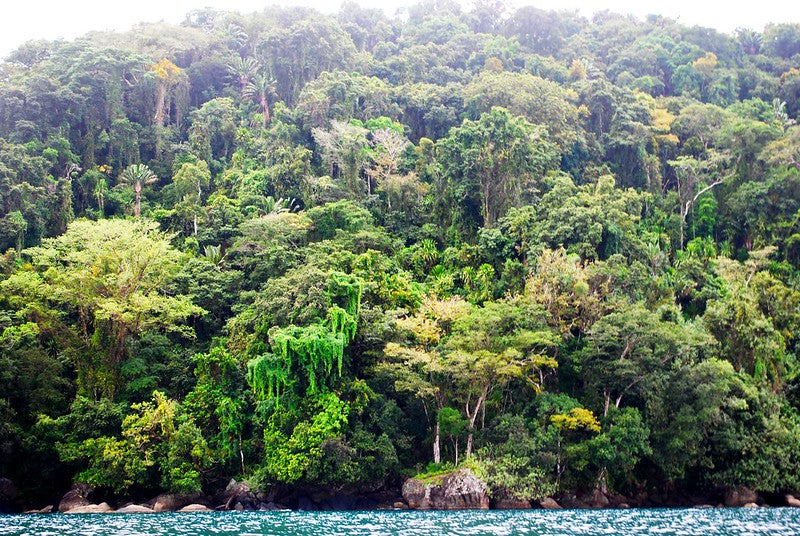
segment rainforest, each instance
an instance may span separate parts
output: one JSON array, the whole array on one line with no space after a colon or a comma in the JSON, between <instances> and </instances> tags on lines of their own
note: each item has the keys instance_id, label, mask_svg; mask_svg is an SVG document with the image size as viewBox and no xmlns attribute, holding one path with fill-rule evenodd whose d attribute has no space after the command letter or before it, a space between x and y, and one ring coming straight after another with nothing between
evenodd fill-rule
<instances>
[{"instance_id":1,"label":"rainforest","mask_svg":"<svg viewBox=\"0 0 800 536\"><path fill-rule=\"evenodd\" d=\"M67 492L119 504L170 494L225 507L409 507L400 490L410 476L425 484L459 474L479 480L493 506L538 504L651 506L748 502L791 505L800 477L800 24L777 23L727 34L654 15L642 20L605 11L589 17L479 0L469 10L447 0L427 0L394 17L347 2L332 16L305 8L270 7L254 14L201 10L190 12L182 24L140 24L127 33L93 32L75 40L28 41L0 62L0 501L5 512L54 505ZM228 488L251 499L204 500Z\"/></svg>"}]
</instances>

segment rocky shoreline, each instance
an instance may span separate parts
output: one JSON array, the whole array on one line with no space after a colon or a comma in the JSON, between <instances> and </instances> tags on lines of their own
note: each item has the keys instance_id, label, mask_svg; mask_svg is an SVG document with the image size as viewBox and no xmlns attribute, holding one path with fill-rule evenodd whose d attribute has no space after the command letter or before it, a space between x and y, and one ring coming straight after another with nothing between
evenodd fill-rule
<instances>
[{"instance_id":1,"label":"rocky shoreline","mask_svg":"<svg viewBox=\"0 0 800 536\"><path fill-rule=\"evenodd\" d=\"M405 480L400 488L378 484L368 488L345 490L303 488L267 493L251 490L249 483L231 480L223 490L211 495L163 493L145 502L118 502L116 508L104 500L87 484L74 484L58 503L38 508L19 508L15 501L16 487L7 479L0 479L0 505L3 513L45 514L50 513L75 514L117 514L175 512L311 510L382 510L549 509L684 507L710 508L715 507L800 507L800 493L774 494L760 495L744 486L722 490L717 495L702 497L683 497L673 494L648 494L643 492L634 497L603 493L597 490L587 494L568 494L531 501L508 497L491 497L485 484L468 469L460 469L450 473L427 479L411 478Z\"/></svg>"}]
</instances>

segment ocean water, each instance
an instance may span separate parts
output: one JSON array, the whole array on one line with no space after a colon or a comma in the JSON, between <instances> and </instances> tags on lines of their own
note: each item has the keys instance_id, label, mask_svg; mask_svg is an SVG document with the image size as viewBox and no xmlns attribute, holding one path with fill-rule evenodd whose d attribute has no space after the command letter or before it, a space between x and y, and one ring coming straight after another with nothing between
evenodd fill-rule
<instances>
[{"instance_id":1,"label":"ocean water","mask_svg":"<svg viewBox=\"0 0 800 536\"><path fill-rule=\"evenodd\" d=\"M273 535L322 536L394 535L528 535L532 536L615 535L764 535L777 536L800 535L800 509L782 508L762 508L758 509L663 509L527 511L441 511L241 512L130 514L123 515L97 514L0 515L0 535L74 535L89 536L112 535L235 535L240 536Z\"/></svg>"}]
</instances>

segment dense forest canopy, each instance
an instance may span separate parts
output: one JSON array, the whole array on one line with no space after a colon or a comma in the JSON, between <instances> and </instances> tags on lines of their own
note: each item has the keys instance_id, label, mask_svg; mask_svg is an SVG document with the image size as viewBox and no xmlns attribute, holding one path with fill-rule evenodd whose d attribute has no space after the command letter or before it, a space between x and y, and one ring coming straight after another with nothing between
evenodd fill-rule
<instances>
[{"instance_id":1,"label":"dense forest canopy","mask_svg":"<svg viewBox=\"0 0 800 536\"><path fill-rule=\"evenodd\" d=\"M765 493L800 489L800 49L800 24L778 23L729 35L655 16L640 20L607 11L586 18L527 6L513 11L497 0L480 0L468 11L447 0L428 0L409 9L406 21L348 2L332 17L304 8L272 8L246 15L200 9L179 25L143 24L126 33L94 32L74 41L29 41L0 63L0 347L0 474L17 482L31 501L65 490L74 479L122 495L208 490L235 476L265 488L277 485L339 486L399 481L403 476L467 463L496 495L530 499L577 490L700 491L744 485Z\"/></svg>"}]
</instances>

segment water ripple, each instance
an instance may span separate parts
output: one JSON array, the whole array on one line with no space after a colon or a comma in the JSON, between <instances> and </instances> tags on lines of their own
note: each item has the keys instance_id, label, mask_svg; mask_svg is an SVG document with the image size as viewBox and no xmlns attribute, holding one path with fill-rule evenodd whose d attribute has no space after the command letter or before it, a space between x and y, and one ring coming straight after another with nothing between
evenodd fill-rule
<instances>
[{"instance_id":1,"label":"water ripple","mask_svg":"<svg viewBox=\"0 0 800 536\"><path fill-rule=\"evenodd\" d=\"M459 536L506 535L547 536L606 536L650 534L662 536L689 536L710 535L733 536L800 536L800 509L780 508L756 509L636 509L626 510L498 511L421 512L407 511L331 512L231 512L134 514L120 515L98 514L0 515L0 535L58 536L63 535L102 536L111 534L123 536L167 535L186 536L265 536L290 534L304 536L438 536L446 534Z\"/></svg>"}]
</instances>

